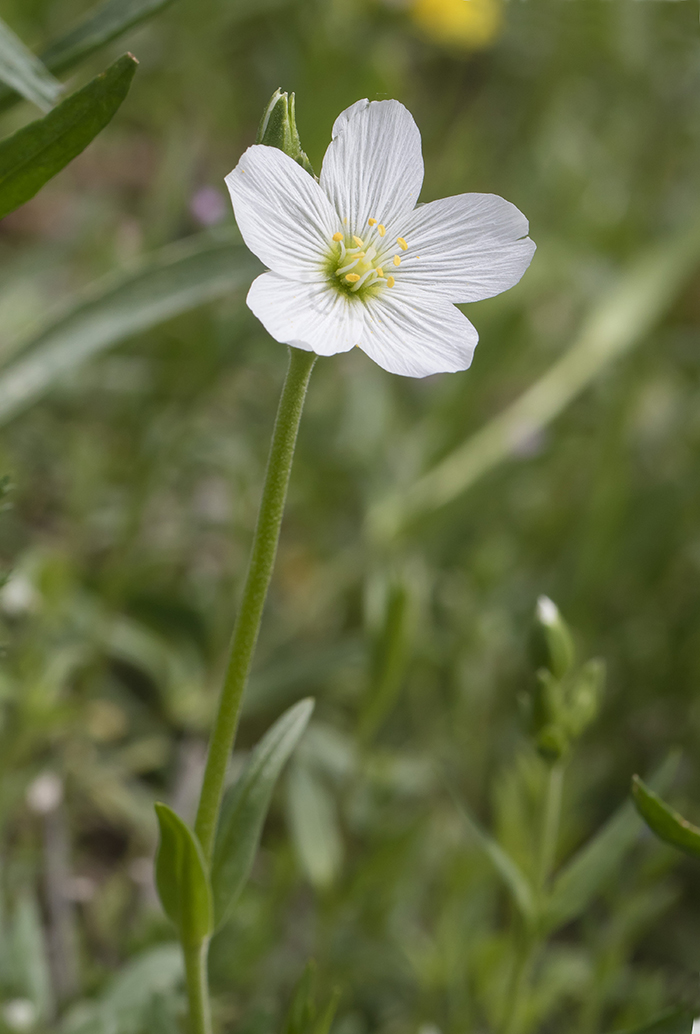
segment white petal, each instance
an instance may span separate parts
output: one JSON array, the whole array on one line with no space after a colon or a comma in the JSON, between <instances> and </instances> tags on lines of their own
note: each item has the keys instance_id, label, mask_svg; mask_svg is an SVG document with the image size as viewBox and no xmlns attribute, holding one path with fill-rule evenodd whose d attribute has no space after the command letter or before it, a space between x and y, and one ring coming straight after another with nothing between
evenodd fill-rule
<instances>
[{"instance_id":1,"label":"white petal","mask_svg":"<svg viewBox=\"0 0 700 1034\"><path fill-rule=\"evenodd\" d=\"M367 301L367 317L360 347L379 365L390 372L415 377L423 377L435 373L461 371L470 366L478 339L477 331L469 321L455 306L443 299L433 297L424 292L404 288L397 282L394 288L386 288L379 294Z\"/></svg>"},{"instance_id":2,"label":"white petal","mask_svg":"<svg viewBox=\"0 0 700 1034\"><path fill-rule=\"evenodd\" d=\"M280 342L323 355L331 355L349 350L361 340L364 312L361 302L337 291L327 283L307 283L289 280L273 272L263 274L254 280L247 297L247 304L271 336Z\"/></svg>"},{"instance_id":3,"label":"white petal","mask_svg":"<svg viewBox=\"0 0 700 1034\"><path fill-rule=\"evenodd\" d=\"M324 278L323 267L332 245L332 235L342 229L338 217L318 183L293 160L277 148L255 144L245 152L236 167L226 178L237 222L246 245L271 269L283 275L310 282Z\"/></svg>"},{"instance_id":4,"label":"white petal","mask_svg":"<svg viewBox=\"0 0 700 1034\"><path fill-rule=\"evenodd\" d=\"M528 221L515 206L494 194L463 194L438 200L421 206L404 221L403 236L409 246L406 252L399 251L402 261L400 269L401 282L440 293L454 302L470 302L493 296L514 286L521 278L532 258L536 245L527 237Z\"/></svg>"},{"instance_id":5,"label":"white petal","mask_svg":"<svg viewBox=\"0 0 700 1034\"><path fill-rule=\"evenodd\" d=\"M325 154L320 177L321 185L345 223L346 232L362 235L370 216L386 226L410 211L417 205L423 178L423 166L420 133L411 115L403 105L394 100L371 102L364 100L356 103L341 114L334 124L332 141Z\"/></svg>"}]
</instances>

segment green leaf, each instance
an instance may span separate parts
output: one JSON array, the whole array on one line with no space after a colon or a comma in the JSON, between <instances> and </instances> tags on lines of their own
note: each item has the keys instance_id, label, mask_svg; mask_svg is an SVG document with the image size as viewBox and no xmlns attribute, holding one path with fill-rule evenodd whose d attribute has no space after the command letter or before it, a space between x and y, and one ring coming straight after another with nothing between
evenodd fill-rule
<instances>
[{"instance_id":1,"label":"green leaf","mask_svg":"<svg viewBox=\"0 0 700 1034\"><path fill-rule=\"evenodd\" d=\"M63 87L48 70L42 62L29 50L18 36L0 18L0 80L18 94L36 105L44 111L48 111L52 107Z\"/></svg>"},{"instance_id":2,"label":"green leaf","mask_svg":"<svg viewBox=\"0 0 700 1034\"><path fill-rule=\"evenodd\" d=\"M153 16L170 4L173 0L106 0L91 11L75 28L52 43L42 52L41 56L44 63L52 72L59 73L70 68L141 22Z\"/></svg>"},{"instance_id":3,"label":"green leaf","mask_svg":"<svg viewBox=\"0 0 700 1034\"><path fill-rule=\"evenodd\" d=\"M625 1032L623 1034L691 1034L694 1021L694 1015L685 1010L672 1009L646 1024Z\"/></svg>"},{"instance_id":4,"label":"green leaf","mask_svg":"<svg viewBox=\"0 0 700 1034\"><path fill-rule=\"evenodd\" d=\"M640 819L629 800L619 808L597 833L573 858L562 870L556 878L545 912L544 922L547 929L553 931L580 915L614 872L637 840L643 827ZM652 776L651 782L662 789L670 785L678 765L678 756L674 752Z\"/></svg>"},{"instance_id":5,"label":"green leaf","mask_svg":"<svg viewBox=\"0 0 700 1034\"><path fill-rule=\"evenodd\" d=\"M662 799L643 782L639 776L635 775L632 780L632 793L635 804L640 815L655 834L662 840L694 857L700 857L700 829L685 819L677 812L664 803Z\"/></svg>"},{"instance_id":6,"label":"green leaf","mask_svg":"<svg viewBox=\"0 0 700 1034\"><path fill-rule=\"evenodd\" d=\"M203 853L195 834L173 810L164 804L158 802L155 806L160 828L160 839L156 861L156 883L160 899L165 912L178 929L182 943L186 946L198 946L213 930L213 913L212 894Z\"/></svg>"},{"instance_id":7,"label":"green leaf","mask_svg":"<svg viewBox=\"0 0 700 1034\"><path fill-rule=\"evenodd\" d=\"M449 792L468 829L489 858L493 866L505 884L521 914L528 924L535 920L537 908L534 889L527 877L518 865L503 849L494 838L490 836L472 816L453 790L448 784Z\"/></svg>"},{"instance_id":8,"label":"green leaf","mask_svg":"<svg viewBox=\"0 0 700 1034\"><path fill-rule=\"evenodd\" d=\"M310 958L297 984L282 1030L282 1034L328 1034L336 1011L340 995L339 989L335 988L328 1003L319 1016L316 999L317 967L315 961Z\"/></svg>"},{"instance_id":9,"label":"green leaf","mask_svg":"<svg viewBox=\"0 0 700 1034\"><path fill-rule=\"evenodd\" d=\"M250 874L274 787L282 769L298 742L308 723L314 707L313 699L304 699L287 710L268 731L254 750L241 776L225 795L218 826L212 861L212 884L217 927L230 916L237 899Z\"/></svg>"},{"instance_id":10,"label":"green leaf","mask_svg":"<svg viewBox=\"0 0 700 1034\"><path fill-rule=\"evenodd\" d=\"M295 761L289 774L287 785L287 811L290 830L299 861L306 875L313 885L321 889L327 888L334 882L342 863L343 849L335 801L328 789L309 764Z\"/></svg>"},{"instance_id":11,"label":"green leaf","mask_svg":"<svg viewBox=\"0 0 700 1034\"><path fill-rule=\"evenodd\" d=\"M0 373L0 425L6 423L41 396L61 377L98 353L134 334L248 284L261 268L260 264L237 239L213 240L209 233L189 242L170 246L157 253L135 271L110 277L94 286L58 319L29 338L12 344L13 352L27 353Z\"/></svg>"},{"instance_id":12,"label":"green leaf","mask_svg":"<svg viewBox=\"0 0 700 1034\"><path fill-rule=\"evenodd\" d=\"M0 219L33 197L45 183L77 156L111 120L126 96L137 65L136 59L127 53L81 89L67 98L42 119L32 122L0 142Z\"/></svg>"}]
</instances>

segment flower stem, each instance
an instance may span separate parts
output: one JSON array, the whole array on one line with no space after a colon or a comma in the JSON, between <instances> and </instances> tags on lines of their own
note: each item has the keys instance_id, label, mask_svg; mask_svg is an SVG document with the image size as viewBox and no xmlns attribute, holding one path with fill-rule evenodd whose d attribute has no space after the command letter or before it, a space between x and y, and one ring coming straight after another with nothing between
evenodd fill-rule
<instances>
[{"instance_id":1,"label":"flower stem","mask_svg":"<svg viewBox=\"0 0 700 1034\"><path fill-rule=\"evenodd\" d=\"M540 843L539 868L539 892L544 892L555 864L561 814L562 792L564 769L563 763L559 762L552 765L549 770Z\"/></svg>"},{"instance_id":2,"label":"flower stem","mask_svg":"<svg viewBox=\"0 0 700 1034\"><path fill-rule=\"evenodd\" d=\"M243 594L232 637L228 666L210 742L195 827L206 859L211 858L227 766L234 740L243 696L258 636L264 604L274 564L299 425L310 376L316 358L315 354L290 347L290 362L281 396L271 443L263 491Z\"/></svg>"},{"instance_id":3,"label":"flower stem","mask_svg":"<svg viewBox=\"0 0 700 1034\"><path fill-rule=\"evenodd\" d=\"M189 1034L212 1034L211 1015L208 991L206 965L207 967L208 940L204 940L201 944L192 946L183 946L186 982L189 1006Z\"/></svg>"}]
</instances>

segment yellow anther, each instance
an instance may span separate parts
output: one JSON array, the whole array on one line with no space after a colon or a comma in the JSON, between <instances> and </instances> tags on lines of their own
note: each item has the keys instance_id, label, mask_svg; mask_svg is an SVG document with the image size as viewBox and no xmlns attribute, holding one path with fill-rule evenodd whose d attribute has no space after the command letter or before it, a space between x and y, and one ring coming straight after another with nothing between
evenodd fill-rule
<instances>
[{"instance_id":1,"label":"yellow anther","mask_svg":"<svg viewBox=\"0 0 700 1034\"><path fill-rule=\"evenodd\" d=\"M384 275L383 268L381 267L376 267L376 272L379 277L383 277Z\"/></svg>"},{"instance_id":2,"label":"yellow anther","mask_svg":"<svg viewBox=\"0 0 700 1034\"><path fill-rule=\"evenodd\" d=\"M404 238L398 236L397 241L397 242L400 247L404 252L408 249L408 245Z\"/></svg>"},{"instance_id":3,"label":"yellow anther","mask_svg":"<svg viewBox=\"0 0 700 1034\"><path fill-rule=\"evenodd\" d=\"M377 228L380 236L382 237L384 236L386 232L386 228L383 224L379 224Z\"/></svg>"},{"instance_id":4,"label":"yellow anther","mask_svg":"<svg viewBox=\"0 0 700 1034\"><path fill-rule=\"evenodd\" d=\"M387 279L387 285L390 289L391 288L395 285L395 280L393 276L389 276Z\"/></svg>"},{"instance_id":5,"label":"yellow anther","mask_svg":"<svg viewBox=\"0 0 700 1034\"><path fill-rule=\"evenodd\" d=\"M360 280L360 275L353 273L349 273L344 277L348 282L355 283Z\"/></svg>"},{"instance_id":6,"label":"yellow anther","mask_svg":"<svg viewBox=\"0 0 700 1034\"><path fill-rule=\"evenodd\" d=\"M366 255L364 251L359 251L356 257L358 260L363 259L367 256Z\"/></svg>"},{"instance_id":7,"label":"yellow anther","mask_svg":"<svg viewBox=\"0 0 700 1034\"><path fill-rule=\"evenodd\" d=\"M369 226L373 226L377 225L377 220L374 218L369 218L368 220L368 224Z\"/></svg>"},{"instance_id":8,"label":"yellow anther","mask_svg":"<svg viewBox=\"0 0 700 1034\"><path fill-rule=\"evenodd\" d=\"M353 239L357 246L361 248L365 247L364 246L364 243L361 238L355 235L353 235Z\"/></svg>"},{"instance_id":9,"label":"yellow anther","mask_svg":"<svg viewBox=\"0 0 700 1034\"><path fill-rule=\"evenodd\" d=\"M341 232L338 232L333 235L332 240L337 242L342 241L344 236Z\"/></svg>"},{"instance_id":10,"label":"yellow anther","mask_svg":"<svg viewBox=\"0 0 700 1034\"><path fill-rule=\"evenodd\" d=\"M401 259L398 254L396 255L395 255L393 259L393 263L396 267L400 266L401 262Z\"/></svg>"}]
</instances>

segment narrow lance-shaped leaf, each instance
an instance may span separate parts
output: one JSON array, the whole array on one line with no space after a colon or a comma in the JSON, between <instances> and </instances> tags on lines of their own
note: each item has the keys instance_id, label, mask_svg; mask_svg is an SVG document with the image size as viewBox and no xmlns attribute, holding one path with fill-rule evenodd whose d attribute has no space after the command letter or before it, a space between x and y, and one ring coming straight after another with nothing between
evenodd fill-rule
<instances>
[{"instance_id":1,"label":"narrow lance-shaped leaf","mask_svg":"<svg viewBox=\"0 0 700 1034\"><path fill-rule=\"evenodd\" d=\"M197 946L212 932L213 926L212 894L203 853L195 834L173 810L164 804L158 802L155 806L160 828L160 839L156 861L156 884L163 909L178 929L182 943L186 946Z\"/></svg>"},{"instance_id":2,"label":"narrow lance-shaped leaf","mask_svg":"<svg viewBox=\"0 0 700 1034\"><path fill-rule=\"evenodd\" d=\"M253 752L241 776L225 795L218 827L212 862L212 882L217 927L228 918L250 873L275 784L284 765L297 744L309 721L314 705L313 699L305 699L288 709L267 732Z\"/></svg>"},{"instance_id":3,"label":"narrow lance-shaped leaf","mask_svg":"<svg viewBox=\"0 0 700 1034\"><path fill-rule=\"evenodd\" d=\"M448 783L448 789L467 827L489 858L511 895L523 918L528 922L532 922L536 915L536 903L534 889L523 871L504 849L489 835L471 815Z\"/></svg>"},{"instance_id":4,"label":"narrow lance-shaped leaf","mask_svg":"<svg viewBox=\"0 0 700 1034\"><path fill-rule=\"evenodd\" d=\"M589 842L584 845L557 876L546 908L545 921L548 930L554 930L581 914L603 885L609 879L638 838L643 827L631 804L628 800L613 815ZM670 785L678 765L678 756L674 752L651 777L652 784L661 789Z\"/></svg>"},{"instance_id":5,"label":"narrow lance-shaped leaf","mask_svg":"<svg viewBox=\"0 0 700 1034\"><path fill-rule=\"evenodd\" d=\"M126 53L82 89L71 95L42 119L32 122L0 142L0 219L33 197L43 185L78 155L111 120L126 96L137 65L136 58Z\"/></svg>"},{"instance_id":6,"label":"narrow lance-shaped leaf","mask_svg":"<svg viewBox=\"0 0 700 1034\"><path fill-rule=\"evenodd\" d=\"M694 1015L687 1010L671 1009L655 1019L643 1025L619 1034L691 1034L694 1022Z\"/></svg>"},{"instance_id":7,"label":"narrow lance-shaped leaf","mask_svg":"<svg viewBox=\"0 0 700 1034\"><path fill-rule=\"evenodd\" d=\"M143 331L206 302L229 294L237 288L247 285L260 270L260 264L236 238L213 239L209 233L192 240L163 248L133 271L110 276L92 287L55 321L29 337L10 346L12 352L27 353L0 372L0 425L6 423L51 388L58 379L98 353L134 334Z\"/></svg>"},{"instance_id":8,"label":"narrow lance-shaped leaf","mask_svg":"<svg viewBox=\"0 0 700 1034\"><path fill-rule=\"evenodd\" d=\"M53 105L62 89L62 85L4 21L0 20L0 80L18 94L35 104L44 111L48 111Z\"/></svg>"},{"instance_id":9,"label":"narrow lance-shaped leaf","mask_svg":"<svg viewBox=\"0 0 700 1034\"><path fill-rule=\"evenodd\" d=\"M660 796L648 787L636 774L632 781L632 793L635 804L640 815L655 834L664 841L696 858L700 857L700 829L685 819L662 800Z\"/></svg>"}]
</instances>

